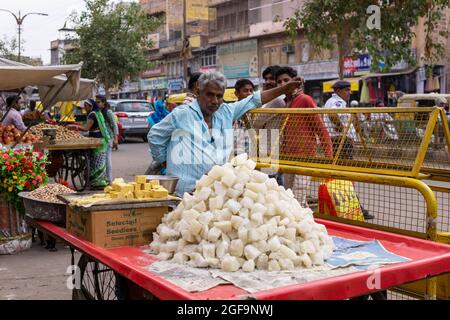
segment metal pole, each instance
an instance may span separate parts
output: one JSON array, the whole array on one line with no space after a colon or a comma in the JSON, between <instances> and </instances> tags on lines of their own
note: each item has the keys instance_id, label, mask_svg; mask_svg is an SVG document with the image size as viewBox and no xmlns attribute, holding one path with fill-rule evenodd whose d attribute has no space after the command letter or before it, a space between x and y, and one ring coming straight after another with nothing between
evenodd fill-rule
<instances>
[{"instance_id":1,"label":"metal pole","mask_svg":"<svg viewBox=\"0 0 450 320\"><path fill-rule=\"evenodd\" d=\"M28 15L38 15L47 16L49 15L45 13L35 12L31 12L26 14L22 17L20 12L19 10L19 15L18 17L12 12L8 10L4 9L0 9L0 11L8 12L8 13L12 14L15 19L18 26L18 60L20 63L21 57L21 27L24 20Z\"/></svg>"},{"instance_id":2,"label":"metal pole","mask_svg":"<svg viewBox=\"0 0 450 320\"><path fill-rule=\"evenodd\" d=\"M187 48L186 43L187 39L186 22L186 10L187 12L186 0L183 0L183 49L183 80L185 90L187 87Z\"/></svg>"},{"instance_id":3,"label":"metal pole","mask_svg":"<svg viewBox=\"0 0 450 320\"><path fill-rule=\"evenodd\" d=\"M19 17L17 21L18 27L18 62L21 62L21 27L23 20L21 19L20 10L19 11Z\"/></svg>"}]
</instances>

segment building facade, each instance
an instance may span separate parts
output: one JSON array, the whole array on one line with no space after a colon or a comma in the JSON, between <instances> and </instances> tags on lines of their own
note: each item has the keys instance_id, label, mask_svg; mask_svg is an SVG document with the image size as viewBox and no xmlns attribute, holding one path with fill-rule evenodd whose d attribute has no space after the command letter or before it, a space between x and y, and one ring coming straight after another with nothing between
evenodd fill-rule
<instances>
[{"instance_id":1,"label":"building facade","mask_svg":"<svg viewBox=\"0 0 450 320\"><path fill-rule=\"evenodd\" d=\"M159 18L162 23L157 31L150 36L153 41L153 46L148 49L149 60L153 63L153 68L142 72L140 80L142 94L146 97L154 97L169 94L183 92L187 82L183 78L183 58L181 53L183 48L183 22L186 22L185 30L189 45L187 52L187 71L188 77L195 72L215 69L216 58L215 47L208 44L208 39L210 12L207 1L197 0L141 0L140 4L149 15ZM183 18L184 4L185 2L185 17Z\"/></svg>"},{"instance_id":2,"label":"building facade","mask_svg":"<svg viewBox=\"0 0 450 320\"><path fill-rule=\"evenodd\" d=\"M188 75L198 71L205 72L215 70L221 71L228 78L228 87L232 87L239 78L248 78L257 86L262 80L262 71L269 65L284 65L292 67L307 80L305 89L321 106L331 93L330 82L338 78L338 48L318 52L311 47L305 34L301 30L295 39L289 39L284 29L282 21L289 17L303 4L304 0L186 0L186 35L189 39L190 47L188 58ZM155 39L153 48L149 48L149 58L154 64L154 69L143 72L141 76L145 93L150 96L181 92L185 84L183 78L183 60L181 54L183 43L183 0L140 0L141 4L150 15L160 18L163 22L159 30L151 38ZM363 78L385 88L383 92L374 97L371 102L388 97L388 90L398 90L410 93L415 92L428 92L426 68L422 60L425 35L423 22L413 30L417 35L412 44L412 50L416 57L418 67L401 62L388 74L370 74L371 58L366 54L344 58L344 75L352 82L353 98L358 99ZM450 56L449 39L445 39L447 56L437 63L433 70L433 91L450 92L449 76L450 62L446 57ZM439 28L447 31L450 16L447 9Z\"/></svg>"}]
</instances>

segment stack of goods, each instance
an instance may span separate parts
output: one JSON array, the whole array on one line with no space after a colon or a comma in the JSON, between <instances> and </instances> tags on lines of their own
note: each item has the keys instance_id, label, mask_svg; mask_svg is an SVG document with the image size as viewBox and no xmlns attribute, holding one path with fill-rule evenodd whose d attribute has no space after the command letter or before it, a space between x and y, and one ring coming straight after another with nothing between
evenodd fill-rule
<instances>
[{"instance_id":1,"label":"stack of goods","mask_svg":"<svg viewBox=\"0 0 450 320\"><path fill-rule=\"evenodd\" d=\"M76 193L73 190L61 184L57 183L53 184L49 184L41 187L29 193L29 197L38 200L53 203L58 203L62 204L63 202L58 199L57 196L60 195L70 193Z\"/></svg>"},{"instance_id":2,"label":"stack of goods","mask_svg":"<svg viewBox=\"0 0 450 320\"><path fill-rule=\"evenodd\" d=\"M109 195L112 198L138 199L161 198L165 198L168 196L168 192L165 188L160 185L159 180L153 180L147 183L146 176L135 176L135 182L127 183L121 178L115 179L111 186L105 188L105 193Z\"/></svg>"},{"instance_id":3,"label":"stack of goods","mask_svg":"<svg viewBox=\"0 0 450 320\"><path fill-rule=\"evenodd\" d=\"M56 140L57 142L61 142L71 140L89 139L81 135L79 132L70 130L62 126L58 125L49 124L45 123L42 123L35 126L31 127L30 132L34 135L42 139L43 138L43 134L42 129L56 129Z\"/></svg>"},{"instance_id":4,"label":"stack of goods","mask_svg":"<svg viewBox=\"0 0 450 320\"><path fill-rule=\"evenodd\" d=\"M20 138L22 134L20 130L19 130L13 125L4 126L0 123L0 144L11 145L9 144L14 144L19 141ZM33 143L37 143L41 141L40 137L29 133L28 133L21 139L20 143L26 144Z\"/></svg>"},{"instance_id":5,"label":"stack of goods","mask_svg":"<svg viewBox=\"0 0 450 320\"><path fill-rule=\"evenodd\" d=\"M294 197L292 191L278 185L276 179L269 179L268 175L254 169L256 164L244 153L223 166L214 166L208 174L203 176L196 184L196 190L193 195L185 193L182 203L173 211L164 216L153 237L153 241L150 245L152 252L158 254L158 258L199 267L221 268L225 271L242 271L250 272L256 269L274 271L323 265L325 260L332 255L334 244L325 227L315 222L311 210L302 207Z\"/></svg>"},{"instance_id":6,"label":"stack of goods","mask_svg":"<svg viewBox=\"0 0 450 320\"><path fill-rule=\"evenodd\" d=\"M112 185L105 188L104 193L81 197L74 199L71 203L75 205L89 205L101 201L114 199L115 200L150 200L167 198L169 194L167 189L160 185L159 180L153 180L147 183L146 176L135 176L135 182L126 183L123 178L115 178Z\"/></svg>"}]
</instances>

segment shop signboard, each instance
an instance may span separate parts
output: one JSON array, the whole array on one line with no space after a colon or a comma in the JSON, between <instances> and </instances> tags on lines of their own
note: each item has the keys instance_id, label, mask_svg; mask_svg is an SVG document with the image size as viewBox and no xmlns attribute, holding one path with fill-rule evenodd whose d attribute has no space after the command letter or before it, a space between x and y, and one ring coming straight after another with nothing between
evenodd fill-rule
<instances>
[{"instance_id":1,"label":"shop signboard","mask_svg":"<svg viewBox=\"0 0 450 320\"><path fill-rule=\"evenodd\" d=\"M139 82L131 82L127 80L125 80L121 88L121 93L131 93L138 92L139 90Z\"/></svg>"},{"instance_id":2,"label":"shop signboard","mask_svg":"<svg viewBox=\"0 0 450 320\"><path fill-rule=\"evenodd\" d=\"M160 64L151 69L146 70L141 72L140 77L143 78L149 78L156 77L160 76L165 75L165 68L163 64Z\"/></svg>"},{"instance_id":3,"label":"shop signboard","mask_svg":"<svg viewBox=\"0 0 450 320\"><path fill-rule=\"evenodd\" d=\"M186 17L187 21L196 21L201 20L208 21L209 17L209 9L207 1L201 0L187 0L187 8Z\"/></svg>"},{"instance_id":4,"label":"shop signboard","mask_svg":"<svg viewBox=\"0 0 450 320\"><path fill-rule=\"evenodd\" d=\"M141 79L140 82L140 86L141 90L151 90L166 89L167 87L167 77L155 77L157 78Z\"/></svg>"},{"instance_id":5,"label":"shop signboard","mask_svg":"<svg viewBox=\"0 0 450 320\"><path fill-rule=\"evenodd\" d=\"M228 78L239 78L258 77L258 64L257 41L256 39L234 42L217 46L217 53L219 70Z\"/></svg>"},{"instance_id":6,"label":"shop signboard","mask_svg":"<svg viewBox=\"0 0 450 320\"><path fill-rule=\"evenodd\" d=\"M339 77L338 70L338 60L331 60L329 61L322 61L310 62L302 64L291 66L298 71L296 72L301 76L306 80L318 80L338 78Z\"/></svg>"},{"instance_id":7,"label":"shop signboard","mask_svg":"<svg viewBox=\"0 0 450 320\"><path fill-rule=\"evenodd\" d=\"M168 80L168 89L171 91L181 91L183 88L183 80L182 78L178 78L176 79L172 79Z\"/></svg>"}]
</instances>

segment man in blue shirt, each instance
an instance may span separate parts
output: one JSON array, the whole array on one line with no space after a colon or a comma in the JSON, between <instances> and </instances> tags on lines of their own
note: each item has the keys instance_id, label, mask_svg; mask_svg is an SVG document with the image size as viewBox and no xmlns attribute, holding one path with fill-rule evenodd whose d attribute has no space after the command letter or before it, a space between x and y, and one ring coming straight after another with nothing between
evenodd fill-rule
<instances>
[{"instance_id":1,"label":"man in blue shirt","mask_svg":"<svg viewBox=\"0 0 450 320\"><path fill-rule=\"evenodd\" d=\"M200 93L197 100L185 105L180 106L175 109L159 123L152 127L149 133L148 138L152 156L155 162L167 162L167 174L179 177L179 181L175 193L181 197L185 192L192 192L195 187L195 183L215 165L222 165L228 161L233 147L233 122L239 119L249 110L260 107L264 104L283 94L289 94L301 85L301 81L293 81L282 86L261 92L257 91L252 95L240 101L228 104L223 102L223 97L226 86L226 79L220 72L204 73L199 79L199 85Z\"/></svg>"}]
</instances>

